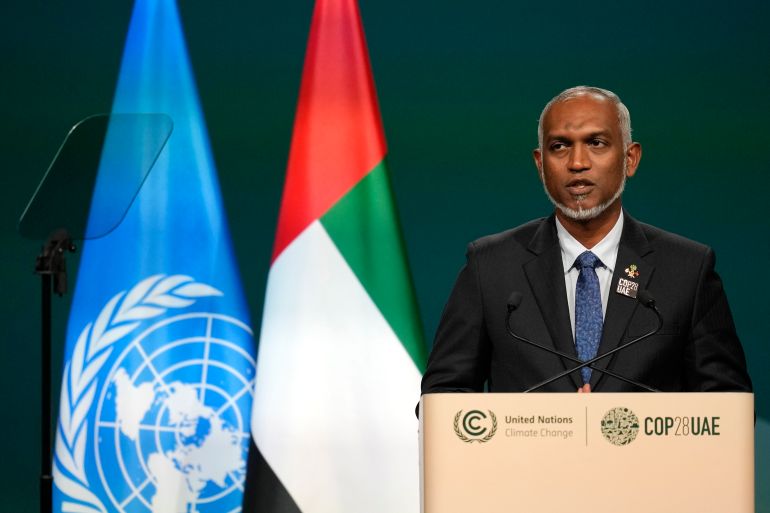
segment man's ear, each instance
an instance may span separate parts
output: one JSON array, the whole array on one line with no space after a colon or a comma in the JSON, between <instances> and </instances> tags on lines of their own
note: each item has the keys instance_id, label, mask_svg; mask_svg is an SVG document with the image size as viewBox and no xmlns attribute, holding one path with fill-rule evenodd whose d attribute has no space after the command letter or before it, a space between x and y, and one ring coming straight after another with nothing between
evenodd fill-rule
<instances>
[{"instance_id":1,"label":"man's ear","mask_svg":"<svg viewBox=\"0 0 770 513\"><path fill-rule=\"evenodd\" d=\"M533 149L533 159L540 178L542 180L543 173L542 169L542 151L538 148Z\"/></svg>"},{"instance_id":2,"label":"man's ear","mask_svg":"<svg viewBox=\"0 0 770 513\"><path fill-rule=\"evenodd\" d=\"M640 144L636 142L632 142L627 148L625 157L627 166L626 169L626 173L627 177L632 177L635 173L639 165L641 159L642 153L642 148Z\"/></svg>"}]
</instances>

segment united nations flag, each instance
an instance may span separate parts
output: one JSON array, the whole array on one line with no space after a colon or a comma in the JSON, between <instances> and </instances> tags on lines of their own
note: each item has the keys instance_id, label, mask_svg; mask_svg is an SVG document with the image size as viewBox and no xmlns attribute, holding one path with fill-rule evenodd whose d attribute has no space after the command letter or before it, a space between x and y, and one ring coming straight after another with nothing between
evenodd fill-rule
<instances>
[{"instance_id":1,"label":"united nations flag","mask_svg":"<svg viewBox=\"0 0 770 513\"><path fill-rule=\"evenodd\" d=\"M155 513L239 511L241 506L255 368L253 339L221 203L218 182L177 11L174 0L137 0L130 25L112 112L165 113L174 121L174 131L122 223L109 236L85 242L68 325L54 460L54 511L92 513L98 512ZM93 201L90 220L101 216L95 206L110 201Z\"/></svg>"}]
</instances>

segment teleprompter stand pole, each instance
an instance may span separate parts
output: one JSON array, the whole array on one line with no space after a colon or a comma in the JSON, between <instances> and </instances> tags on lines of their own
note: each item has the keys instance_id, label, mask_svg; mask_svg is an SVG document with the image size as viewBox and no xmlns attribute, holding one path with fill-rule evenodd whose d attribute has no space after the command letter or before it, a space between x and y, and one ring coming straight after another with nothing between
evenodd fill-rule
<instances>
[{"instance_id":1,"label":"teleprompter stand pole","mask_svg":"<svg viewBox=\"0 0 770 513\"><path fill-rule=\"evenodd\" d=\"M65 295L67 288L66 265L65 256L67 252L74 252L76 248L66 231L62 230L53 234L46 243L36 260L35 273L41 275L41 437L40 509L40 513L50 513L52 509L52 489L53 485L52 466L52 447L51 354L51 342L52 324L51 311L52 289L60 296Z\"/></svg>"}]
</instances>

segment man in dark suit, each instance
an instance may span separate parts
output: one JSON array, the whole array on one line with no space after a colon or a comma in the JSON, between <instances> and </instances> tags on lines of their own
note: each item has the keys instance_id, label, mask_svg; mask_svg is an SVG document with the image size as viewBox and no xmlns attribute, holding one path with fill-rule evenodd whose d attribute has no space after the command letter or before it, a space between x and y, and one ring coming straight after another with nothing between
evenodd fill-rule
<instances>
[{"instance_id":1,"label":"man in dark suit","mask_svg":"<svg viewBox=\"0 0 770 513\"><path fill-rule=\"evenodd\" d=\"M658 323L655 313L635 299L639 291L647 291L655 300L664 321L657 334L595 363L594 368L607 370L663 391L751 391L751 383L722 284L714 269L715 257L711 248L634 220L621 207L624 182L636 172L642 153L640 144L632 141L629 111L612 91L582 86L564 91L545 106L538 127L539 145L533 156L546 193L556 208L553 215L470 243L466 261L444 310L422 384L422 393L460 391L518 392L577 365L567 359L515 340L506 331L509 298L514 291L521 300L509 318L513 333L585 362L654 329ZM640 388L596 370L586 369L571 373L543 387L542 391L634 391Z\"/></svg>"}]
</instances>

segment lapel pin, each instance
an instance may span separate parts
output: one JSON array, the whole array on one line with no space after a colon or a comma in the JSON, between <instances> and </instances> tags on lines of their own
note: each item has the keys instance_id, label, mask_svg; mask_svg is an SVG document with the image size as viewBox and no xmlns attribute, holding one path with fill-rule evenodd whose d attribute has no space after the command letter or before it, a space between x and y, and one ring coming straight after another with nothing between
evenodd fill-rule
<instances>
[{"instance_id":1,"label":"lapel pin","mask_svg":"<svg viewBox=\"0 0 770 513\"><path fill-rule=\"evenodd\" d=\"M636 298L638 293L639 286L638 282L627 279L620 276L616 288L616 293L632 298Z\"/></svg>"},{"instance_id":2,"label":"lapel pin","mask_svg":"<svg viewBox=\"0 0 770 513\"><path fill-rule=\"evenodd\" d=\"M639 274L637 267L635 264L631 264L628 268L625 269L625 273L629 276L628 277L633 279L638 278Z\"/></svg>"}]
</instances>

